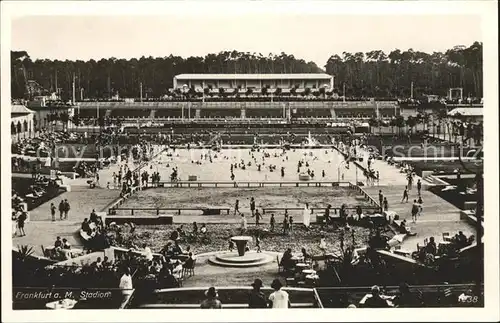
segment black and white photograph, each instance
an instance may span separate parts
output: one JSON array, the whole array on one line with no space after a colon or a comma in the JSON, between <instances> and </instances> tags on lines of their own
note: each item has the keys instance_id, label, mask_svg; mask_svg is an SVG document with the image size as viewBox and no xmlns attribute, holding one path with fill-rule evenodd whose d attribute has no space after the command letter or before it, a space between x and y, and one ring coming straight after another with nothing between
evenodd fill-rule
<instances>
[{"instance_id":1,"label":"black and white photograph","mask_svg":"<svg viewBox=\"0 0 500 323\"><path fill-rule=\"evenodd\" d=\"M100 321L155 320L168 321L227 320L227 312L232 320L344 320L355 315L363 320L498 320L498 267L498 85L497 4L493 1L390 2L348 3L264 1L155 3L151 2L6 2L2 7L2 79L2 273L3 309L8 309L8 321L26 320L83 321L95 315Z\"/></svg>"}]
</instances>

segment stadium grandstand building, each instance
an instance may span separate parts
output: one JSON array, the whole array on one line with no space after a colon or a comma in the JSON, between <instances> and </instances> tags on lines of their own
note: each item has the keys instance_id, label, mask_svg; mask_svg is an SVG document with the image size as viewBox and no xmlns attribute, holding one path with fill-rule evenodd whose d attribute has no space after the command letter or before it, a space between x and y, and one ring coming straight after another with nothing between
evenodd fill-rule
<instances>
[{"instance_id":1,"label":"stadium grandstand building","mask_svg":"<svg viewBox=\"0 0 500 323\"><path fill-rule=\"evenodd\" d=\"M285 90L293 88L302 89L308 88L315 89L324 88L333 89L334 81L333 76L322 73L312 73L310 74L181 74L174 77L173 82L174 89L193 88L198 91L206 88L241 89L260 89L266 87L271 89L280 88Z\"/></svg>"},{"instance_id":2,"label":"stadium grandstand building","mask_svg":"<svg viewBox=\"0 0 500 323\"><path fill-rule=\"evenodd\" d=\"M131 98L107 101L95 101L89 100L77 103L80 118L85 119L103 117L128 120L157 121L173 119L280 119L289 121L293 119L335 119L358 118L365 119L374 118L391 118L400 114L399 106L396 101L376 101L372 99L342 100L333 92L334 76L318 73L320 74L183 74L173 77L174 90L160 99Z\"/></svg>"}]
</instances>

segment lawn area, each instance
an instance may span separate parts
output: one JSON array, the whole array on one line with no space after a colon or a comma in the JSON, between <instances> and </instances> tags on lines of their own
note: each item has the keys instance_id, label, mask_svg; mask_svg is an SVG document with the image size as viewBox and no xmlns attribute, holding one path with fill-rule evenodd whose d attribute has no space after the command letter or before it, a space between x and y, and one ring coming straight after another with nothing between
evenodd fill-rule
<instances>
[{"instance_id":1,"label":"lawn area","mask_svg":"<svg viewBox=\"0 0 500 323\"><path fill-rule=\"evenodd\" d=\"M293 252L299 252L303 246L310 254L317 255L322 253L319 247L320 238L324 233L328 247L331 251L338 250L340 246L341 235L345 237L345 245L352 245L353 238L356 247L361 247L366 245L369 237L369 229L357 227L352 227L349 231L343 228L333 227L323 230L317 225L312 225L308 232L302 224L295 224L293 233L289 235L282 235L282 225L277 223L275 233L268 232L269 226L266 223L258 228L250 225L245 235L255 236L257 231L261 236L261 246L262 250L279 252L282 253L288 248L292 248ZM189 245L195 254L217 251L223 251L228 250L228 241L230 237L241 234L238 224L207 224L208 231L206 240L189 236L180 238L180 245L185 248ZM133 243L138 246L145 244L149 246L153 252L158 252L166 245L171 233L175 230L177 226L137 226L134 233L122 233L123 237L121 241L117 241L119 245L128 248ZM250 243L250 249L255 249L254 243ZM185 226L185 230L190 231L191 227Z\"/></svg>"},{"instance_id":2,"label":"lawn area","mask_svg":"<svg viewBox=\"0 0 500 323\"><path fill-rule=\"evenodd\" d=\"M126 208L139 207L157 208L168 207L196 207L204 208L217 207L228 207L233 208L237 199L240 201L240 210L249 209L249 202L251 197L255 198L256 208L269 207L303 207L306 202L310 203L310 207L325 207L328 203L335 207L339 207L344 203L351 207L359 205L369 205L368 201L358 198L356 191L346 188L318 187L275 187L253 188L208 188L157 188L140 191L129 198L121 207Z\"/></svg>"}]
</instances>

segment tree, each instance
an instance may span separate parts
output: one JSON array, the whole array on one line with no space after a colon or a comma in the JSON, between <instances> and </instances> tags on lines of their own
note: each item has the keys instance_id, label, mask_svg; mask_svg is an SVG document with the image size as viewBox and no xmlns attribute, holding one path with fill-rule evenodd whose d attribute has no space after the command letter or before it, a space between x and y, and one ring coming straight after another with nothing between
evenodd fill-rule
<instances>
[{"instance_id":1,"label":"tree","mask_svg":"<svg viewBox=\"0 0 500 323\"><path fill-rule=\"evenodd\" d=\"M72 119L72 123L76 126L79 126L80 122L80 118L78 112L75 112L73 115Z\"/></svg>"},{"instance_id":2,"label":"tree","mask_svg":"<svg viewBox=\"0 0 500 323\"><path fill-rule=\"evenodd\" d=\"M322 70L315 64L285 53L264 55L260 53L240 52L233 50L199 56L183 57L171 55L157 58L147 57L133 58L129 60L112 58L83 61L37 59L32 61L26 51L11 51L11 90L13 98L30 98L37 92L59 92L65 101L71 99L73 74L76 78L77 94L84 87L86 99L108 99L111 93L119 92L122 97L137 97L139 92L139 84L142 83L148 97L161 97L173 86L173 76L184 73L317 73L324 72L335 76L338 84L344 83L349 84L349 96L359 97L364 96L409 98L412 81L415 95L428 94L446 95L449 88L462 87L467 95L480 98L483 94L483 81L482 42L475 42L469 46L456 46L444 52L425 53L411 49L395 49L388 53L378 49L353 53L345 52L331 55ZM32 81L36 82L41 88L35 88Z\"/></svg>"},{"instance_id":3,"label":"tree","mask_svg":"<svg viewBox=\"0 0 500 323\"><path fill-rule=\"evenodd\" d=\"M398 115L395 119L395 125L398 129L398 134L401 135L401 130L405 125L405 120L403 116L402 115Z\"/></svg>"},{"instance_id":4,"label":"tree","mask_svg":"<svg viewBox=\"0 0 500 323\"><path fill-rule=\"evenodd\" d=\"M412 116L408 116L406 122L405 122L406 124L409 128L411 132L412 134L413 132L413 126L414 128L417 123L417 120Z\"/></svg>"}]
</instances>

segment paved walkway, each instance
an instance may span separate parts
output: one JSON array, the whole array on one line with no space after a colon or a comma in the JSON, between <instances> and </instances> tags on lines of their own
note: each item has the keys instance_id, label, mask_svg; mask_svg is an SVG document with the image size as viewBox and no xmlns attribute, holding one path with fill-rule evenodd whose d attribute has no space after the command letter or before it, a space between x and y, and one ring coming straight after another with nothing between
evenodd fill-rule
<instances>
[{"instance_id":1,"label":"paved walkway","mask_svg":"<svg viewBox=\"0 0 500 323\"><path fill-rule=\"evenodd\" d=\"M403 242L402 247L404 249L415 251L417 243L423 244L423 239L434 236L437 242L442 241L442 232L448 232L453 235L459 231L463 231L465 235L475 234L475 229L465 221L460 220L460 209L451 204L443 199L424 188L422 190L423 209L422 216L418 218L416 223L412 223L411 210L413 200L418 198L416 187L409 191L409 203L400 203L403 195L404 186L387 186L385 187L367 187L363 189L371 196L378 201L378 193L380 188L388 201L389 211L393 211L400 216L400 219L406 219L408 224L417 235L413 237L409 237Z\"/></svg>"},{"instance_id":2,"label":"paved walkway","mask_svg":"<svg viewBox=\"0 0 500 323\"><path fill-rule=\"evenodd\" d=\"M26 245L33 246L36 254L42 255L42 251L40 246L46 246L53 245L56 237L67 238L70 243L74 246L78 246L82 244L79 238L78 230L84 218L89 217L93 208L98 212L102 210L117 198L118 194L116 190L108 190L104 188L99 188L91 189L87 186L72 186L71 192L66 192L30 211L30 221L26 223L25 228L26 236L22 237L13 236L13 247L15 248L20 245ZM57 209L59 202L63 199L67 199L71 207L68 220L59 220L59 211L56 212L56 222L51 222L50 205L53 202Z\"/></svg>"}]
</instances>

